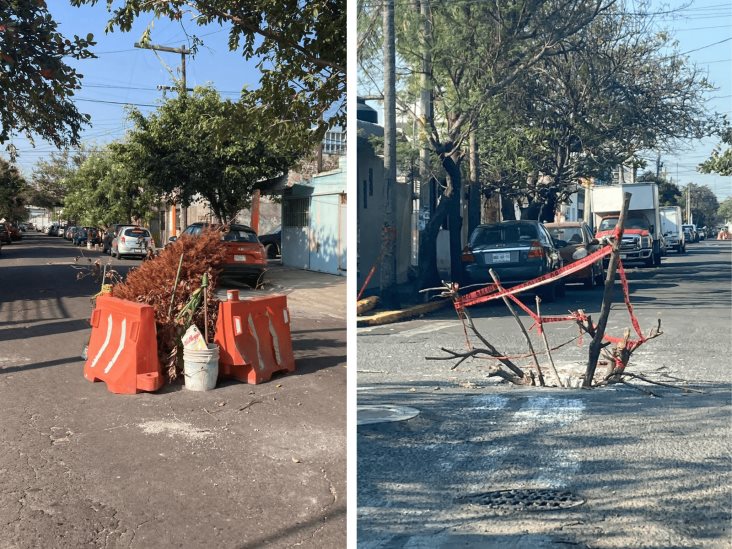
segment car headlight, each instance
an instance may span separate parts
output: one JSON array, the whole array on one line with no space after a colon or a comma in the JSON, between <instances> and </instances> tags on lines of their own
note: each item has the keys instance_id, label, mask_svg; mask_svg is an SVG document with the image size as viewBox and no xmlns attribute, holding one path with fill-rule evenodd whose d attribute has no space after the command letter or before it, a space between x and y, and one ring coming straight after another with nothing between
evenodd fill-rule
<instances>
[{"instance_id":1,"label":"car headlight","mask_svg":"<svg viewBox=\"0 0 732 549\"><path fill-rule=\"evenodd\" d=\"M641 242L641 247L646 248L652 247L651 246L651 238L649 237L642 237Z\"/></svg>"}]
</instances>

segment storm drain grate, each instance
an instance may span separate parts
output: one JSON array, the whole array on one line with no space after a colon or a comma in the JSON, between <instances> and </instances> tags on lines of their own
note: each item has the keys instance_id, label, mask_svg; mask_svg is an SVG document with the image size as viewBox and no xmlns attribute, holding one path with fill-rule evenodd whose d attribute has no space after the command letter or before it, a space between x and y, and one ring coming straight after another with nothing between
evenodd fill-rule
<instances>
[{"instance_id":1,"label":"storm drain grate","mask_svg":"<svg viewBox=\"0 0 732 549\"><path fill-rule=\"evenodd\" d=\"M585 500L568 491L553 489L510 489L480 493L459 497L455 501L459 503L482 505L493 509L531 511L546 511L572 508L584 504Z\"/></svg>"}]
</instances>

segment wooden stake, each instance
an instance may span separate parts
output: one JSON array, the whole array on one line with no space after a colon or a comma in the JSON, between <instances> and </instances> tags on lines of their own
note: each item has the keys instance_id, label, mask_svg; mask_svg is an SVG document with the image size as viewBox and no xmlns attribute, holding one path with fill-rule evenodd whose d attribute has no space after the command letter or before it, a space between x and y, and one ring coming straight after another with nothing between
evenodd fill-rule
<instances>
[{"instance_id":1,"label":"wooden stake","mask_svg":"<svg viewBox=\"0 0 732 549\"><path fill-rule=\"evenodd\" d=\"M620 257L619 249L621 244L625 221L632 194L625 191L623 205L619 216L618 225L618 238L612 245L612 251L607 272L600 315L593 339L589 348L589 357L584 379L583 384L584 387L591 387L594 377L597 364L602 346L602 339L603 339L612 303L612 297L616 272Z\"/></svg>"},{"instance_id":2,"label":"wooden stake","mask_svg":"<svg viewBox=\"0 0 732 549\"><path fill-rule=\"evenodd\" d=\"M560 387L564 387L560 377L556 369L546 335L543 329L543 325L541 321L540 304L541 300L538 294L535 298L536 302L537 315L538 319L538 329L542 336L545 347L553 372L557 379L559 383Z\"/></svg>"},{"instance_id":3,"label":"wooden stake","mask_svg":"<svg viewBox=\"0 0 732 549\"><path fill-rule=\"evenodd\" d=\"M172 310L175 298L176 290L178 282L179 282L182 265L184 254L185 253L181 253L180 259L174 284L172 291L171 300L168 313L168 317L170 317L172 313Z\"/></svg>"},{"instance_id":4,"label":"wooden stake","mask_svg":"<svg viewBox=\"0 0 732 549\"><path fill-rule=\"evenodd\" d=\"M538 375L540 386L545 386L543 374L535 352L529 336L523 324L511 304L508 298L505 295L502 299L518 324L526 340L530 350ZM499 291L504 289L500 284L500 280L499 278L493 269L489 269L489 273L498 287Z\"/></svg>"}]
</instances>

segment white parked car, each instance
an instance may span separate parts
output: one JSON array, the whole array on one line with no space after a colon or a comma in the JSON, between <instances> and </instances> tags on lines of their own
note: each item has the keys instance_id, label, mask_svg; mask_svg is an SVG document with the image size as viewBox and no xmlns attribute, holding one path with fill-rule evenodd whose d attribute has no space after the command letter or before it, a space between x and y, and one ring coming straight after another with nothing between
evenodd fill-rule
<instances>
[{"instance_id":1,"label":"white parked car","mask_svg":"<svg viewBox=\"0 0 732 549\"><path fill-rule=\"evenodd\" d=\"M113 257L121 258L132 255L144 257L148 254L148 250L154 248L153 240L149 230L138 226L125 226L118 229L116 237L113 239L110 252Z\"/></svg>"}]
</instances>

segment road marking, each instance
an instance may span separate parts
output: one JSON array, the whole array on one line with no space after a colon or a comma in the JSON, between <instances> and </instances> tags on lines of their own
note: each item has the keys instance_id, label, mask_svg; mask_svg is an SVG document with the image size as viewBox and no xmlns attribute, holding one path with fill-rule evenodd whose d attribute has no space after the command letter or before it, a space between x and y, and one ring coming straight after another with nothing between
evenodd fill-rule
<instances>
[{"instance_id":1,"label":"road marking","mask_svg":"<svg viewBox=\"0 0 732 549\"><path fill-rule=\"evenodd\" d=\"M105 340L102 346L95 357L90 366L91 369L96 365L101 356L104 352L109 344L113 327L113 319L111 314L109 314L108 319L107 331Z\"/></svg>"},{"instance_id":2,"label":"road marking","mask_svg":"<svg viewBox=\"0 0 732 549\"><path fill-rule=\"evenodd\" d=\"M455 328L460 325L455 321L444 321L442 322L431 322L423 326L407 330L396 332L393 335L401 337L408 337L430 333L448 328Z\"/></svg>"},{"instance_id":3,"label":"road marking","mask_svg":"<svg viewBox=\"0 0 732 549\"><path fill-rule=\"evenodd\" d=\"M485 395L480 395L472 397L471 400L472 406L467 407L470 410L502 410L508 405L509 398L498 395L487 394Z\"/></svg>"},{"instance_id":4,"label":"road marking","mask_svg":"<svg viewBox=\"0 0 732 549\"><path fill-rule=\"evenodd\" d=\"M118 358L122 352L124 348L125 344L126 326L126 317L122 322L122 326L119 346L118 346L117 350L107 366L104 371L105 374L109 372Z\"/></svg>"},{"instance_id":5,"label":"road marking","mask_svg":"<svg viewBox=\"0 0 732 549\"><path fill-rule=\"evenodd\" d=\"M529 399L528 404L516 412L515 416L522 425L528 425L536 423L547 424L555 423L564 426L579 420L585 407L584 402L579 399L558 399L551 397L538 397Z\"/></svg>"}]
</instances>

